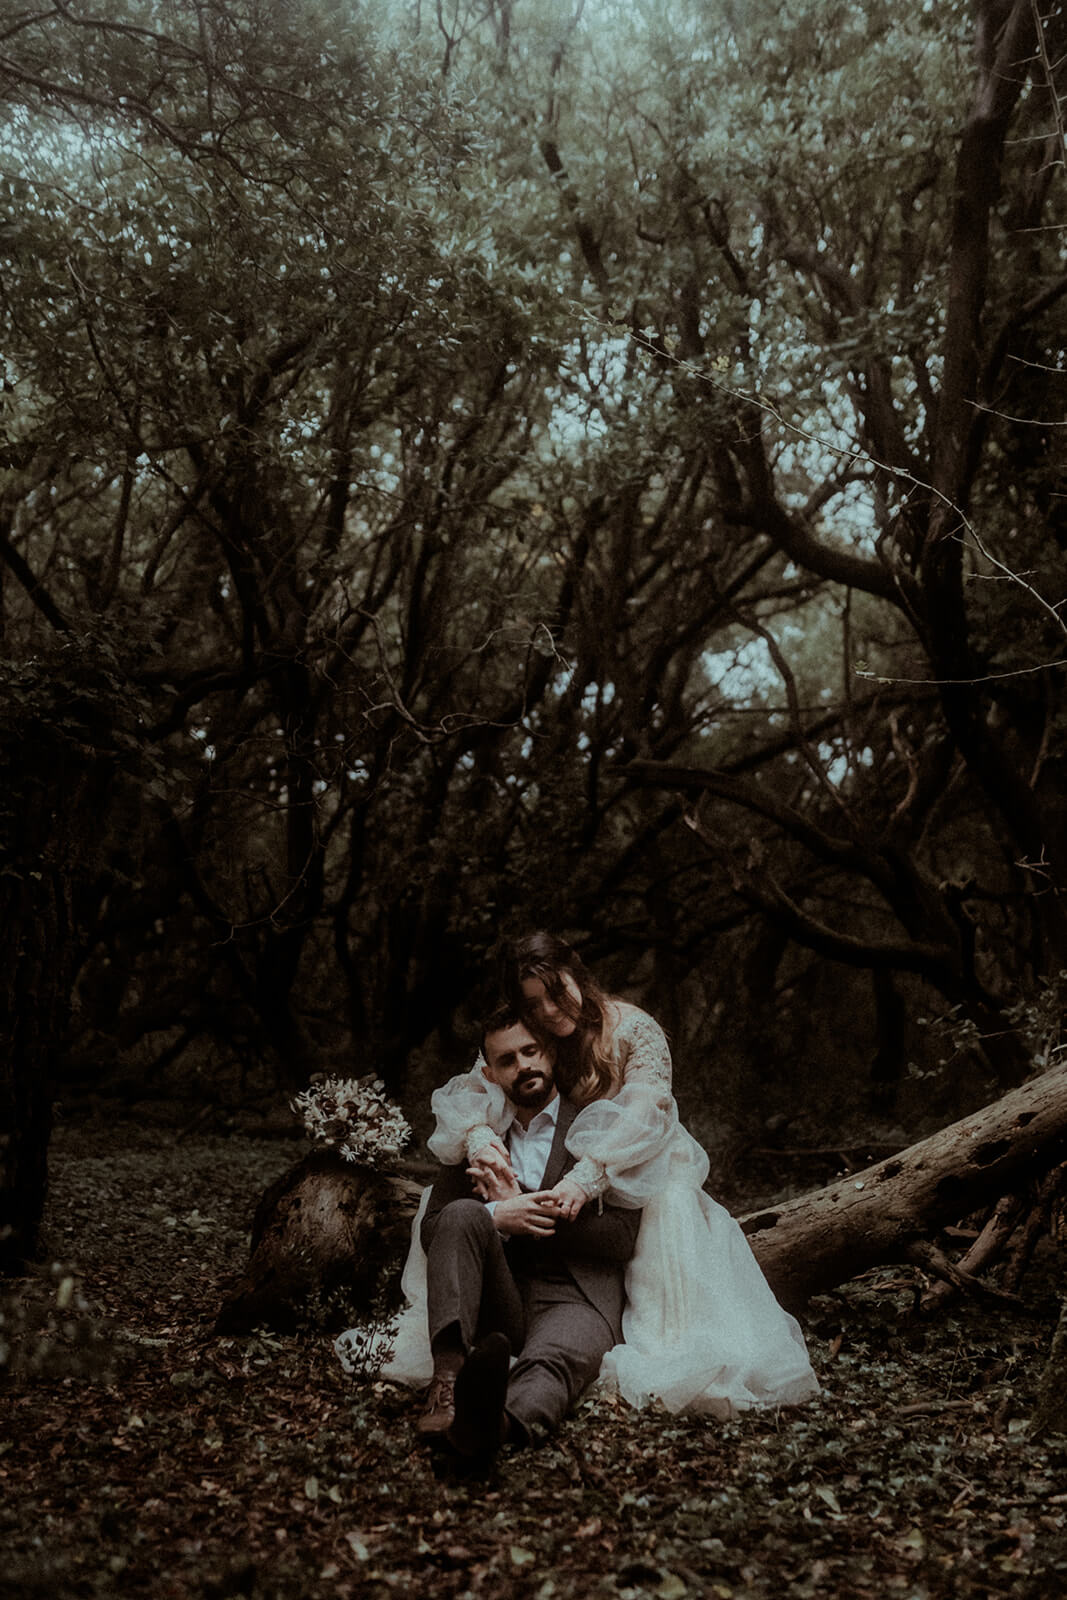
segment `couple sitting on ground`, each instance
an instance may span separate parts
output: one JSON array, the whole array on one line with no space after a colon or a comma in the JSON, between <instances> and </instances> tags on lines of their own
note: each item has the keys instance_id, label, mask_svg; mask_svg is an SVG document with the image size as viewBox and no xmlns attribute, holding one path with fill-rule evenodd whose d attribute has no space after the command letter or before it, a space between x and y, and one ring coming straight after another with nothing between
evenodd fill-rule
<instances>
[{"instance_id":1,"label":"couple sitting on ground","mask_svg":"<svg viewBox=\"0 0 1067 1600\"><path fill-rule=\"evenodd\" d=\"M777 1304L736 1221L704 1192L708 1157L677 1120L667 1040L653 1019L633 1005L605 994L571 947L547 934L535 934L511 946L504 969L506 1005L489 1019L476 1065L433 1094L436 1128L428 1144L446 1168L423 1197L402 1282L408 1301L384 1378L430 1387L416 1430L467 1457L490 1455L505 1439L520 1445L555 1426L595 1377L636 1406L658 1399L668 1409L730 1417L750 1407L800 1403L818 1391L799 1326ZM337 1344L344 1361L348 1335Z\"/></svg>"},{"instance_id":2,"label":"couple sitting on ground","mask_svg":"<svg viewBox=\"0 0 1067 1600\"><path fill-rule=\"evenodd\" d=\"M641 1213L612 1205L583 1207L573 1221L563 1217L566 1195L555 1187L576 1161L564 1139L580 1108L559 1094L554 1077L554 1052L506 1007L487 1022L483 1039L484 1075L502 1090L513 1108L507 1171L478 1162L446 1168L433 1184L420 1232L426 1253L428 1325L434 1373L426 1406L415 1427L425 1438L443 1438L463 1456L484 1456L505 1442L526 1443L539 1431L553 1429L597 1374L606 1351L621 1341L625 1266L634 1253Z\"/></svg>"}]
</instances>

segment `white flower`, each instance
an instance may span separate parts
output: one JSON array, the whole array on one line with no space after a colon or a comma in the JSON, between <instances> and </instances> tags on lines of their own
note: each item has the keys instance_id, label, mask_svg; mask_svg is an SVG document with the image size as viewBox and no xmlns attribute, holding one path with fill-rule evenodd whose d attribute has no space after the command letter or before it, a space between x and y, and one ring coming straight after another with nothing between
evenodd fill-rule
<instances>
[{"instance_id":1,"label":"white flower","mask_svg":"<svg viewBox=\"0 0 1067 1600\"><path fill-rule=\"evenodd\" d=\"M373 1380L379 1377L382 1369L393 1357L400 1316L395 1315L356 1326L342 1333L335 1342L334 1347L346 1372L365 1380Z\"/></svg>"},{"instance_id":2,"label":"white flower","mask_svg":"<svg viewBox=\"0 0 1067 1600\"><path fill-rule=\"evenodd\" d=\"M315 1143L336 1149L345 1160L371 1167L387 1166L394 1162L411 1136L411 1130L399 1108L385 1097L383 1081L369 1077L359 1079L327 1078L297 1095L291 1103L292 1109L302 1120L308 1135Z\"/></svg>"}]
</instances>

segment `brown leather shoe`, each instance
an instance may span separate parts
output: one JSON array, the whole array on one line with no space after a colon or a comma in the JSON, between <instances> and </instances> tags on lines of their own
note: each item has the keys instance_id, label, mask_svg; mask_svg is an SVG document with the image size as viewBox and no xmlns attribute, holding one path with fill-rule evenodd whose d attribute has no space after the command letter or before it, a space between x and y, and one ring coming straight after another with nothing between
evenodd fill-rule
<instances>
[{"instance_id":1,"label":"brown leather shoe","mask_svg":"<svg viewBox=\"0 0 1067 1600\"><path fill-rule=\"evenodd\" d=\"M432 1438L445 1435L455 1419L455 1379L451 1376L439 1376L431 1381L424 1407L415 1424L416 1433L423 1437Z\"/></svg>"}]
</instances>

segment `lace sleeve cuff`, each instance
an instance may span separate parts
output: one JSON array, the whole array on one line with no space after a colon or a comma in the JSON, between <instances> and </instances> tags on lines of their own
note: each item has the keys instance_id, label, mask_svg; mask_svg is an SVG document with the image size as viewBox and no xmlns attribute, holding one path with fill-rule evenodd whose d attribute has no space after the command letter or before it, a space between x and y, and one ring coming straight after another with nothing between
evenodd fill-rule
<instances>
[{"instance_id":1,"label":"lace sleeve cuff","mask_svg":"<svg viewBox=\"0 0 1067 1600\"><path fill-rule=\"evenodd\" d=\"M499 1137L488 1124L479 1124L470 1129L466 1135L465 1142L466 1153L469 1160L474 1158L478 1151L491 1142L500 1143Z\"/></svg>"},{"instance_id":2,"label":"lace sleeve cuff","mask_svg":"<svg viewBox=\"0 0 1067 1600\"><path fill-rule=\"evenodd\" d=\"M580 1158L565 1176L580 1185L590 1199L595 1199L603 1195L610 1186L604 1165L587 1155Z\"/></svg>"}]
</instances>

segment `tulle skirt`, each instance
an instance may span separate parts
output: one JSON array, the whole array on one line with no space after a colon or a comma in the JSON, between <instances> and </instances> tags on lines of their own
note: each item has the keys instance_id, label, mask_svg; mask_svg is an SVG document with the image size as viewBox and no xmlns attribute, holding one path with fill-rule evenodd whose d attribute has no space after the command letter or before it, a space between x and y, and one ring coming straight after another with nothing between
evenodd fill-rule
<instances>
[{"instance_id":1,"label":"tulle skirt","mask_svg":"<svg viewBox=\"0 0 1067 1600\"><path fill-rule=\"evenodd\" d=\"M751 1408L795 1404L810 1400L819 1390L798 1323L777 1302L737 1221L720 1205L700 1190L673 1186L649 1201L643 1212L636 1250L626 1272L627 1301L623 1319L624 1342L607 1352L598 1383L638 1408L654 1400L673 1413L706 1413L724 1420Z\"/></svg>"},{"instance_id":2,"label":"tulle skirt","mask_svg":"<svg viewBox=\"0 0 1067 1600\"><path fill-rule=\"evenodd\" d=\"M382 1330L374 1335L369 1345L363 1330L355 1329L341 1334L334 1346L346 1370L353 1371L359 1366L378 1365L374 1357L389 1351L380 1369L380 1377L393 1382L418 1387L428 1386L433 1374L433 1362L429 1344L427 1277L427 1258L421 1243L421 1226L431 1192L429 1185L424 1189L412 1226L411 1242L401 1281L405 1304L394 1329Z\"/></svg>"},{"instance_id":3,"label":"tulle skirt","mask_svg":"<svg viewBox=\"0 0 1067 1600\"><path fill-rule=\"evenodd\" d=\"M671 1413L703 1413L725 1420L751 1408L797 1404L811 1399L819 1389L798 1323L779 1306L738 1223L702 1190L672 1184L644 1207L635 1253L627 1269L624 1341L605 1355L597 1385L639 1408L657 1400ZM425 1386L432 1375L426 1305L426 1260L419 1237L429 1191L425 1191L414 1222L411 1247L401 1281L407 1304L392 1335L392 1354L380 1368L382 1378L414 1386ZM363 1370L372 1347L364 1330L353 1329L341 1335L334 1346L347 1371Z\"/></svg>"}]
</instances>

